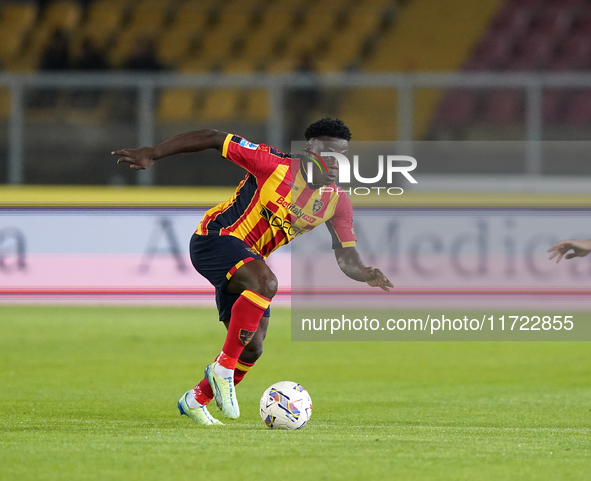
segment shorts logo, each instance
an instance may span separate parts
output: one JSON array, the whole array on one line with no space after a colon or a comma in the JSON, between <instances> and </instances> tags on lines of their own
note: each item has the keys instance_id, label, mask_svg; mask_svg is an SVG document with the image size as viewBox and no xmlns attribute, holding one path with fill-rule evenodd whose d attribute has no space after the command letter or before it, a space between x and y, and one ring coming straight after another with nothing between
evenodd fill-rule
<instances>
[{"instance_id":1,"label":"shorts logo","mask_svg":"<svg viewBox=\"0 0 591 481\"><path fill-rule=\"evenodd\" d=\"M322 208L324 205L324 203L319 200L315 200L314 202L313 209L313 213L315 214L319 212Z\"/></svg>"},{"instance_id":2,"label":"shorts logo","mask_svg":"<svg viewBox=\"0 0 591 481\"><path fill-rule=\"evenodd\" d=\"M256 331L248 331L244 329L240 329L239 334L239 338L243 345L244 346L246 346L252 339Z\"/></svg>"},{"instance_id":3,"label":"shorts logo","mask_svg":"<svg viewBox=\"0 0 591 481\"><path fill-rule=\"evenodd\" d=\"M245 139L241 139L239 143L240 146L251 150L255 150L259 147L258 144L255 144L250 142Z\"/></svg>"}]
</instances>

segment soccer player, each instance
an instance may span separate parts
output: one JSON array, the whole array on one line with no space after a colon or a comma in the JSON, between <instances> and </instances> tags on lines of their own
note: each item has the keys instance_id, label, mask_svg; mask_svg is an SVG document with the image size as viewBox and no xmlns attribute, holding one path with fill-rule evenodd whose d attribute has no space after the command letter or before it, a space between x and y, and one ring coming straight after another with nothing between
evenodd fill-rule
<instances>
[{"instance_id":1,"label":"soccer player","mask_svg":"<svg viewBox=\"0 0 591 481\"><path fill-rule=\"evenodd\" d=\"M591 240L562 240L547 250L553 253L548 259L552 259L557 256L556 264L564 257L567 259L571 259L577 257L584 257L591 252ZM567 252L572 249L572 254Z\"/></svg>"},{"instance_id":2,"label":"soccer player","mask_svg":"<svg viewBox=\"0 0 591 481\"><path fill-rule=\"evenodd\" d=\"M324 156L325 171L314 165L312 173L312 183L308 183L307 163L296 156L285 154L270 146L252 143L240 136L213 130L201 130L181 134L156 146L114 151L112 155L119 156L118 163L129 163L131 168L137 170L149 168L156 160L182 152L197 152L212 148L219 150L222 156L246 169L248 173L231 198L206 212L190 242L190 256L195 269L215 286L219 318L227 328L225 343L215 361L206 367L204 379L193 389L186 392L178 403L179 411L201 425L222 424L208 412L207 405L213 399L226 417L236 419L240 414L235 388L261 355L270 315L269 305L277 290L277 279L264 260L276 249L325 222L332 237L332 245L340 269L348 277L388 291L393 285L379 269L365 266L355 246L356 238L353 229L351 201L345 193L337 189L338 161L333 157ZM305 133L306 149L314 156L326 151L346 154L351 132L341 120L325 118L310 125Z\"/></svg>"}]
</instances>

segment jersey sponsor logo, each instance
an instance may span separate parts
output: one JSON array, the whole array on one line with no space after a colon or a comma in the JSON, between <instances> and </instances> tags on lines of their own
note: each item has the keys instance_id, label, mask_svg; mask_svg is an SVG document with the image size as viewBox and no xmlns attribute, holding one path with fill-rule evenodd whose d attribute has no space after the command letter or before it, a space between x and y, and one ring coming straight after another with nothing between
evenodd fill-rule
<instances>
[{"instance_id":1,"label":"jersey sponsor logo","mask_svg":"<svg viewBox=\"0 0 591 481\"><path fill-rule=\"evenodd\" d=\"M257 144L252 143L245 139L241 139L239 143L240 146L251 150L255 150L260 146Z\"/></svg>"},{"instance_id":2,"label":"jersey sponsor logo","mask_svg":"<svg viewBox=\"0 0 591 481\"><path fill-rule=\"evenodd\" d=\"M313 223L317 220L315 218L309 215L305 214L303 210L295 205L289 202L282 196L277 199L276 203L285 208L292 214L299 218L301 218L309 223Z\"/></svg>"},{"instance_id":3,"label":"jersey sponsor logo","mask_svg":"<svg viewBox=\"0 0 591 481\"><path fill-rule=\"evenodd\" d=\"M294 226L289 220L281 218L281 217L275 214L269 209L263 205L260 215L266 220L267 220L272 227L277 227L284 231L288 235L292 237L296 237L303 234L305 230Z\"/></svg>"},{"instance_id":4,"label":"jersey sponsor logo","mask_svg":"<svg viewBox=\"0 0 591 481\"><path fill-rule=\"evenodd\" d=\"M324 206L324 202L322 202L319 200L315 200L313 206L313 213L315 214L319 212L322 208Z\"/></svg>"}]
</instances>

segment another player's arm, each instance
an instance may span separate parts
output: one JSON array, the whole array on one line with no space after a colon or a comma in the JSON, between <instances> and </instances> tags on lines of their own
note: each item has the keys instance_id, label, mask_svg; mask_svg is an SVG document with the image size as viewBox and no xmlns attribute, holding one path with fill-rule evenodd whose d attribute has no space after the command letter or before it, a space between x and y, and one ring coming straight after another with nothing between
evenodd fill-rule
<instances>
[{"instance_id":1,"label":"another player's arm","mask_svg":"<svg viewBox=\"0 0 591 481\"><path fill-rule=\"evenodd\" d=\"M117 163L129 163L131 169L138 170L142 170L151 166L157 160L169 156L181 153L199 152L207 149L214 148L222 152L227 133L212 129L201 130L188 132L178 135L153 147L142 147L134 149L126 149L113 151L111 154L115 156L119 156Z\"/></svg>"},{"instance_id":2,"label":"another player's arm","mask_svg":"<svg viewBox=\"0 0 591 481\"><path fill-rule=\"evenodd\" d=\"M389 291L393 285L379 268L365 266L358 252L355 247L344 247L334 249L336 259L340 268L345 275L350 278L360 282L366 282L372 287L378 287L385 291Z\"/></svg>"},{"instance_id":3,"label":"another player's arm","mask_svg":"<svg viewBox=\"0 0 591 481\"><path fill-rule=\"evenodd\" d=\"M563 256L567 259L571 259L577 257L583 257L591 253L591 240L562 240L547 250L552 253L549 259L553 259L554 257L558 256L556 261L557 263L561 260ZM566 253L572 248L572 253Z\"/></svg>"}]
</instances>

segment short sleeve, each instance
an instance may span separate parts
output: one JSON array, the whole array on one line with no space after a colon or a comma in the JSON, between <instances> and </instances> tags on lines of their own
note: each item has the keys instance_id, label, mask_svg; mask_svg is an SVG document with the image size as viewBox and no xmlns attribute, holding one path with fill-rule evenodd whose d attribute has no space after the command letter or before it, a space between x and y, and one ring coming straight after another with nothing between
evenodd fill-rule
<instances>
[{"instance_id":1,"label":"short sleeve","mask_svg":"<svg viewBox=\"0 0 591 481\"><path fill-rule=\"evenodd\" d=\"M286 154L282 154L275 149L264 144L255 144L237 135L232 134L228 134L223 144L222 155L229 160L244 168L251 173L256 176L264 175L274 171L278 164L283 163L285 159L290 157Z\"/></svg>"},{"instance_id":2,"label":"short sleeve","mask_svg":"<svg viewBox=\"0 0 591 481\"><path fill-rule=\"evenodd\" d=\"M351 200L346 194L339 195L339 197L334 216L326 222L326 224L332 237L332 248L334 249L350 247L355 247L357 239L354 232L353 223L353 210Z\"/></svg>"}]
</instances>

